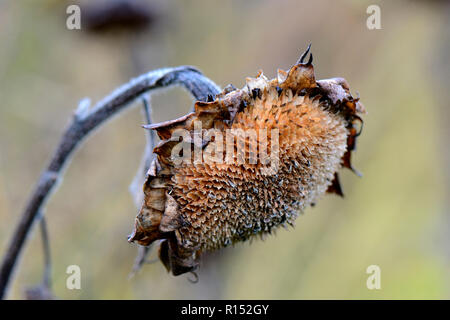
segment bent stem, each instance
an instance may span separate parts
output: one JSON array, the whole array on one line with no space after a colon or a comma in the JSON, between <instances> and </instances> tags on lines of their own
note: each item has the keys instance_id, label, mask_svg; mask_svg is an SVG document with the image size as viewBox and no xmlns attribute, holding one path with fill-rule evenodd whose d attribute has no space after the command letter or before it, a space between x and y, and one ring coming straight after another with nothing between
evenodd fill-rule
<instances>
[{"instance_id":1,"label":"bent stem","mask_svg":"<svg viewBox=\"0 0 450 320\"><path fill-rule=\"evenodd\" d=\"M76 111L69 126L64 133L46 169L42 172L35 188L31 195L12 236L3 259L0 271L0 299L4 298L19 256L23 249L26 239L30 232L38 214L45 204L63 176L64 169L73 155L73 151L81 144L89 134L128 106L137 98L145 93L158 88L180 85L193 95L196 100L206 101L209 95L216 95L220 90L216 84L206 77L198 70L188 65L174 68L166 68L155 70L140 76L123 85L104 98L91 108L86 100L82 101Z\"/></svg>"}]
</instances>

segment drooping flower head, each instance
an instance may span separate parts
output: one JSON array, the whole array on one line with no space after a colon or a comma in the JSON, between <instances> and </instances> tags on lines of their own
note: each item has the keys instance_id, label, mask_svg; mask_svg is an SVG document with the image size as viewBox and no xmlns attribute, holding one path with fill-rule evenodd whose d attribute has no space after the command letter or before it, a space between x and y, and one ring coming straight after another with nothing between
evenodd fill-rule
<instances>
[{"instance_id":1,"label":"drooping flower head","mask_svg":"<svg viewBox=\"0 0 450 320\"><path fill-rule=\"evenodd\" d=\"M256 78L248 78L245 86L241 90L228 85L222 93L206 102L196 102L194 111L178 119L147 126L156 131L162 142L153 150L157 156L153 161L144 186L144 199L142 207L135 221L135 228L129 240L145 246L161 239L159 257L168 270L177 275L192 271L198 266L201 253L206 250L218 249L255 236L269 234L280 226L292 225L299 214L327 191L342 195L337 171L343 166L355 171L351 165L351 156L362 120L358 115L365 112L360 100L351 95L347 82L342 77L316 81L311 54L308 61L304 61L309 52L309 48L289 71L278 70L277 78L269 80L260 71Z\"/></svg>"}]
</instances>

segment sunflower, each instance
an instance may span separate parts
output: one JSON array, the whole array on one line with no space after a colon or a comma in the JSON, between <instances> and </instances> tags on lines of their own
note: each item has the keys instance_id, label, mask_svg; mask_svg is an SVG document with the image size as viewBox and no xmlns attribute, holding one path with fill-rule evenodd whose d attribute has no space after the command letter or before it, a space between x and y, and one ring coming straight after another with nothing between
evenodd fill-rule
<instances>
[{"instance_id":1,"label":"sunflower","mask_svg":"<svg viewBox=\"0 0 450 320\"><path fill-rule=\"evenodd\" d=\"M144 200L129 241L147 246L160 239L159 256L165 267L176 276L197 269L202 252L217 249L258 236L263 237L274 232L278 227L293 226L298 215L325 193L330 192L342 195L338 174L340 167L346 167L356 172L351 165L351 154L363 123L358 114L365 113L363 105L351 95L347 82L342 77L316 81L311 54L305 63L310 47L306 51L289 71L278 70L276 78L268 80L261 71L255 78L247 78L245 86L240 90L230 85L215 97L209 97L207 102L196 102L194 111L176 120L145 126L156 131L161 141L154 150L155 156L143 187Z\"/></svg>"}]
</instances>

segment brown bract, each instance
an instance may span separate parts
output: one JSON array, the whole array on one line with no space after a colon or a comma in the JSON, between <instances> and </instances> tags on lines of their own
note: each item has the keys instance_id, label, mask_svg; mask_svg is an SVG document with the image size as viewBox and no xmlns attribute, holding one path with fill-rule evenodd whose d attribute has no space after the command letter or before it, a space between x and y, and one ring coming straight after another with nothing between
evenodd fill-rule
<instances>
[{"instance_id":1,"label":"brown bract","mask_svg":"<svg viewBox=\"0 0 450 320\"><path fill-rule=\"evenodd\" d=\"M347 82L341 78L316 81L311 56L307 63L303 62L309 49L288 72L279 69L277 78L269 80L260 72L256 78L247 78L247 83L241 90L229 86L211 102L196 102L194 111L178 119L145 127L157 131L161 141L154 151L157 156L152 163L143 189L145 197L129 241L147 246L157 240L161 240L159 255L167 270L177 275L192 271L198 266L201 251L218 249L260 235L271 234L277 227L293 225L298 215L327 191L342 195L337 171L343 166L354 170L350 162L361 119L358 114L366 112L358 99L351 96ZM199 141L194 136L196 121L201 123L202 133L211 129L232 135L235 153L234 160L240 156L247 158L252 150L258 150L265 143L270 154L275 152L272 146L276 142L278 146L276 157L279 161L275 171L267 171L269 165L260 160L256 163L220 162L209 161L212 155L211 150L219 150L221 141L213 136L204 133ZM201 161L174 163L173 150L180 143L180 137L173 134L180 129L188 130L189 135L181 140L193 154L196 147L203 150ZM246 130L254 130L258 133L255 139L247 139L241 133ZM265 128L267 136L259 134Z\"/></svg>"}]
</instances>

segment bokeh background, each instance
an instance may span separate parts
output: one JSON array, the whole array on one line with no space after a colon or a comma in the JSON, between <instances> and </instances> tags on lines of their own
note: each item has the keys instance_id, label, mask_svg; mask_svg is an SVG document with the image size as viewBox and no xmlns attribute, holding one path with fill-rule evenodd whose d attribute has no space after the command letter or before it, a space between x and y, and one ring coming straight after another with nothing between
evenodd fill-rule
<instances>
[{"instance_id":1,"label":"bokeh background","mask_svg":"<svg viewBox=\"0 0 450 320\"><path fill-rule=\"evenodd\" d=\"M145 144L142 115L138 104L97 131L76 153L60 187L46 207L53 260L53 292L59 299L315 299L450 298L450 199L449 148L450 8L448 1L332 1L258 0L240 1L193 1L174 0L140 1L141 11L124 29L115 25L107 10L113 1L0 0L0 253L2 257L25 203L80 99L87 96L94 102L131 78L152 69L187 64L196 66L222 87L230 83L242 88L246 76L255 76L259 68L272 78L278 68L288 69L311 41L317 78L345 77L366 106L365 125L353 163L365 175L361 179L347 170L341 175L345 198L328 195L298 218L295 230L281 230L266 240L236 245L206 257L199 271L199 283L191 284L186 276L172 277L160 263L145 265L137 275L128 279L138 249L126 241L137 212L128 188L139 164ZM9 294L10 299L23 299L25 289L40 282L43 267L41 242L37 227L29 238ZM185 114L193 104L190 96L180 88L158 91L152 98L154 121L168 120ZM82 30L67 30L66 25L68 4L82 4ZM66 267L73 264L80 265L82 273L82 290L66 290ZM373 263L381 267L381 290L368 290L366 268ZM366 9L372 3L381 7L381 30L368 30Z\"/></svg>"}]
</instances>

